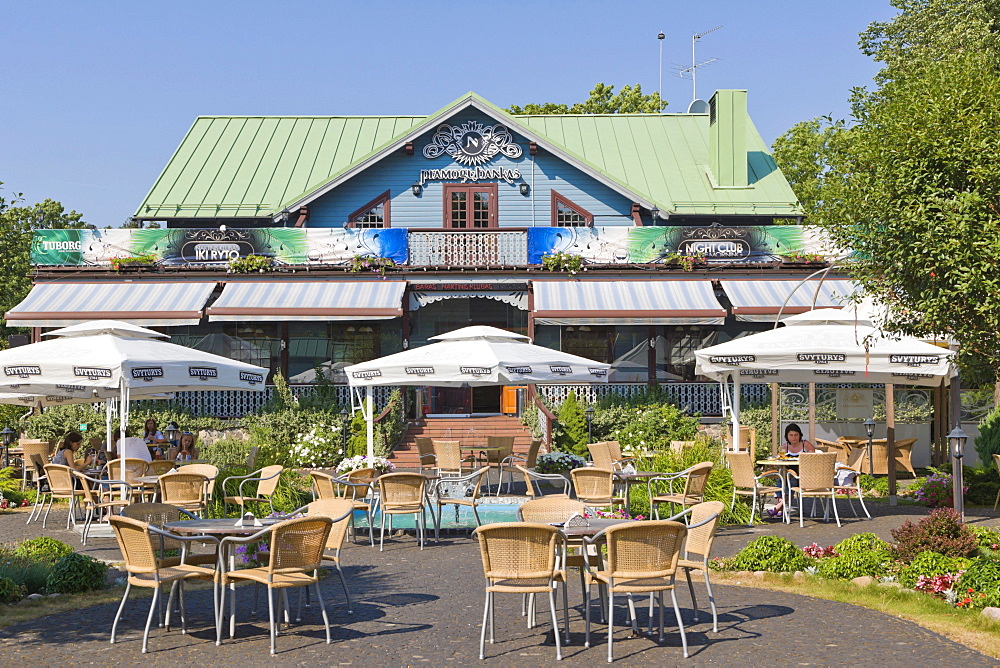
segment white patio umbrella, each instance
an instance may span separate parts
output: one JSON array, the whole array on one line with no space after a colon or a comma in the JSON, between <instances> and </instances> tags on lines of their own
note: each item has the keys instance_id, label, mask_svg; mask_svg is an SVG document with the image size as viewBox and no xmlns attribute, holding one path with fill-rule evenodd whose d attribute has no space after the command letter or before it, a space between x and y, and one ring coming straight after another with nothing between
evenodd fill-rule
<instances>
[{"instance_id":1,"label":"white patio umbrella","mask_svg":"<svg viewBox=\"0 0 1000 668\"><path fill-rule=\"evenodd\" d=\"M373 456L374 437L371 404L371 388L375 386L422 385L444 387L465 387L540 383L553 384L608 383L609 365L559 351L531 344L528 337L489 326L471 326L430 338L434 343L344 368L353 394L357 392L367 423L368 437L368 455ZM366 388L366 399L360 401L360 390Z\"/></svg>"}]
</instances>

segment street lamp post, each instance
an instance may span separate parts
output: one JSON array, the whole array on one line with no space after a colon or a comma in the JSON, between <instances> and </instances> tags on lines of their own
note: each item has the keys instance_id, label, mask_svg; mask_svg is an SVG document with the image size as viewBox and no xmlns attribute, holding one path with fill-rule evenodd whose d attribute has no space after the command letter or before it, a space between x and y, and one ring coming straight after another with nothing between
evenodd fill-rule
<instances>
[{"instance_id":1,"label":"street lamp post","mask_svg":"<svg viewBox=\"0 0 1000 668\"><path fill-rule=\"evenodd\" d=\"M4 427L4 429L0 431L0 438L2 438L2 444L4 448L4 465L9 467L9 460L10 456L9 449L15 435L15 432L8 427Z\"/></svg>"},{"instance_id":2,"label":"street lamp post","mask_svg":"<svg viewBox=\"0 0 1000 668\"><path fill-rule=\"evenodd\" d=\"M964 449L968 438L965 432L957 425L948 435L951 453L953 460L953 475L954 485L953 492L954 508L958 515L964 522L964 480L962 459L964 455Z\"/></svg>"},{"instance_id":3,"label":"street lamp post","mask_svg":"<svg viewBox=\"0 0 1000 668\"><path fill-rule=\"evenodd\" d=\"M588 406L585 412L588 431L588 442L593 442L592 431L592 425L594 410L594 406Z\"/></svg>"},{"instance_id":4,"label":"street lamp post","mask_svg":"<svg viewBox=\"0 0 1000 668\"><path fill-rule=\"evenodd\" d=\"M869 476L873 475L873 439L875 423L873 419L870 417L863 422L865 428L868 440L868 454Z\"/></svg>"},{"instance_id":5,"label":"street lamp post","mask_svg":"<svg viewBox=\"0 0 1000 668\"><path fill-rule=\"evenodd\" d=\"M172 442L178 440L180 428L173 420L165 426L164 430L165 436L167 440Z\"/></svg>"}]
</instances>

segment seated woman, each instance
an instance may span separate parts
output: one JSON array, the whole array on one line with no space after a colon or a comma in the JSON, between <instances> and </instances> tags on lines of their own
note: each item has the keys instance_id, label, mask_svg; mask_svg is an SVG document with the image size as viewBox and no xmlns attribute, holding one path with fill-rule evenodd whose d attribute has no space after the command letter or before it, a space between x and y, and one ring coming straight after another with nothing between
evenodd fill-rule
<instances>
[{"instance_id":1,"label":"seated woman","mask_svg":"<svg viewBox=\"0 0 1000 668\"><path fill-rule=\"evenodd\" d=\"M190 432L184 432L181 436L177 445L170 448L167 459L171 461L177 461L193 459L198 459L198 449L195 443L196 439L195 435Z\"/></svg>"},{"instance_id":2,"label":"seated woman","mask_svg":"<svg viewBox=\"0 0 1000 668\"><path fill-rule=\"evenodd\" d=\"M814 445L809 440L804 440L801 428L796 423L792 423L786 426L784 434L786 439L780 448L781 453L792 455L798 455L804 453L809 453L817 451ZM777 505L772 509L768 511L769 516L774 517L781 517L784 506L784 499L780 498L780 492Z\"/></svg>"},{"instance_id":3,"label":"seated woman","mask_svg":"<svg viewBox=\"0 0 1000 668\"><path fill-rule=\"evenodd\" d=\"M60 447L53 459L52 463L70 467L81 472L88 468L93 460L93 454L88 455L82 459L76 459L75 453L79 450L82 445L83 438L80 433L74 431L66 434Z\"/></svg>"}]
</instances>

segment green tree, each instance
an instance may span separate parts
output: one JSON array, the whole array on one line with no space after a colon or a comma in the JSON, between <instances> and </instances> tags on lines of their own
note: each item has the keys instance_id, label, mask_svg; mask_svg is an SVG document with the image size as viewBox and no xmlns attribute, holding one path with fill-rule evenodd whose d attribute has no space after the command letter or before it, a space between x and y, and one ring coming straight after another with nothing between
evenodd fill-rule
<instances>
[{"instance_id":1,"label":"green tree","mask_svg":"<svg viewBox=\"0 0 1000 668\"><path fill-rule=\"evenodd\" d=\"M588 436L583 408L577 399L575 391L571 391L560 407L557 418L561 429L557 435L556 446L558 450L586 457L587 453Z\"/></svg>"},{"instance_id":2,"label":"green tree","mask_svg":"<svg viewBox=\"0 0 1000 668\"><path fill-rule=\"evenodd\" d=\"M623 86L618 93L614 93L615 86L598 83L590 93L587 100L569 105L561 103L530 103L523 106L513 105L506 109L511 114L522 115L583 114L648 113L660 113L666 108L667 102L662 100L658 92L647 95L642 93L641 85L637 84L633 87L629 85Z\"/></svg>"},{"instance_id":3,"label":"green tree","mask_svg":"<svg viewBox=\"0 0 1000 668\"><path fill-rule=\"evenodd\" d=\"M871 24L861 37L861 50L883 64L874 90L854 89L851 101L855 121L847 131L835 132L834 150L817 141L824 154L819 182L802 188L805 193L816 192L814 216L837 244L855 252L852 274L867 292L890 307L885 329L920 335L939 333L952 335L960 342L960 363L967 383L995 382L1000 361L1000 247L1000 147L1000 51L997 34L1000 3L995 0L897 0L892 4L902 11L889 22Z\"/></svg>"},{"instance_id":4,"label":"green tree","mask_svg":"<svg viewBox=\"0 0 1000 668\"><path fill-rule=\"evenodd\" d=\"M30 206L19 206L24 199L19 192L8 199L0 195L0 255L3 259L0 269L0 315L24 299L31 287L30 251L33 231L43 229L81 228L86 226L82 214L75 211L67 212L61 203L48 199ZM0 326L0 335L6 341L6 336L19 330L4 325Z\"/></svg>"},{"instance_id":5,"label":"green tree","mask_svg":"<svg viewBox=\"0 0 1000 668\"><path fill-rule=\"evenodd\" d=\"M819 216L825 200L835 199L840 175L830 167L836 160L836 156L845 148L849 133L845 121L825 116L798 123L776 139L772 147L774 158L799 200L808 219L812 221Z\"/></svg>"}]
</instances>

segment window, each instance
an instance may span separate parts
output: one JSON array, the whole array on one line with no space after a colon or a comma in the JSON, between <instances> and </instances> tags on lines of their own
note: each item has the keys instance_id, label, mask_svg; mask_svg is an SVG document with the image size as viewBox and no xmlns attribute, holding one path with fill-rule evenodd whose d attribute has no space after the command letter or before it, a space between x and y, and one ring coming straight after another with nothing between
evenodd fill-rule
<instances>
[{"instance_id":1,"label":"window","mask_svg":"<svg viewBox=\"0 0 1000 668\"><path fill-rule=\"evenodd\" d=\"M445 184L444 189L444 227L457 229L486 228L496 227L498 186L496 184L469 186L453 184Z\"/></svg>"},{"instance_id":2,"label":"window","mask_svg":"<svg viewBox=\"0 0 1000 668\"><path fill-rule=\"evenodd\" d=\"M552 211L552 226L569 227L583 227L593 225L594 218L592 214L555 191L551 191Z\"/></svg>"},{"instance_id":3,"label":"window","mask_svg":"<svg viewBox=\"0 0 1000 668\"><path fill-rule=\"evenodd\" d=\"M361 228L386 228L390 227L390 191L386 191L354 212L349 216L348 223L350 227Z\"/></svg>"}]
</instances>

